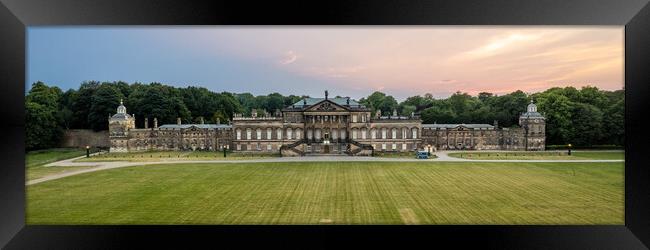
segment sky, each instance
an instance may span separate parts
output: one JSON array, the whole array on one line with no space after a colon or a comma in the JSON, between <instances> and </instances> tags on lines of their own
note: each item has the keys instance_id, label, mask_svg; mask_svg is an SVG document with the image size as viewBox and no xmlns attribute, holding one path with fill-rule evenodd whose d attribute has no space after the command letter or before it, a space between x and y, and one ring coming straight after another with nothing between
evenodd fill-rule
<instances>
[{"instance_id":1,"label":"sky","mask_svg":"<svg viewBox=\"0 0 650 250\"><path fill-rule=\"evenodd\" d=\"M608 90L622 89L624 85L624 26L344 26L273 26L265 27L219 26L40 26L27 28L27 91L33 82L40 81L65 89L78 89L81 82L88 80L138 82L144 83L159 82L179 87L201 86L217 92L223 91L261 95L278 92L284 95L308 95L321 98L325 89L333 96L365 97L375 91L381 91L402 100L409 96L430 94L438 98L445 98L457 91L475 95L481 92L504 94L519 90L532 93L555 87L573 86L577 88L588 85Z\"/></svg>"}]
</instances>

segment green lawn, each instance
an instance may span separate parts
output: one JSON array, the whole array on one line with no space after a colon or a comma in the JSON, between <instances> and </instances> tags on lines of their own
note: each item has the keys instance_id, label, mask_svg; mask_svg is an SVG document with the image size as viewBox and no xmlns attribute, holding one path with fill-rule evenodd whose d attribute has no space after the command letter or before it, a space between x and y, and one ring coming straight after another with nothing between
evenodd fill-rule
<instances>
[{"instance_id":1,"label":"green lawn","mask_svg":"<svg viewBox=\"0 0 650 250\"><path fill-rule=\"evenodd\" d=\"M453 153L448 154L451 157L464 158L468 159L495 160L517 159L518 160L624 160L624 151L582 151L574 152L569 156L566 151L549 151L541 152L503 151L501 152L475 152Z\"/></svg>"},{"instance_id":2,"label":"green lawn","mask_svg":"<svg viewBox=\"0 0 650 250\"><path fill-rule=\"evenodd\" d=\"M296 162L290 163L172 164L130 167L87 173L27 186L26 224L617 224L624 225L624 184L623 163L531 163L438 162Z\"/></svg>"},{"instance_id":3,"label":"green lawn","mask_svg":"<svg viewBox=\"0 0 650 250\"><path fill-rule=\"evenodd\" d=\"M146 152L112 153L108 153L92 156L88 158L82 158L75 161L78 162L91 162L114 161L146 162L157 161L194 160L238 160L257 159L275 157L280 157L279 153L275 154L271 153L255 153L233 152L227 152L225 159L223 156L223 152L207 151L148 151Z\"/></svg>"},{"instance_id":4,"label":"green lawn","mask_svg":"<svg viewBox=\"0 0 650 250\"><path fill-rule=\"evenodd\" d=\"M47 149L43 150L31 151L26 153L26 167L32 167L44 165L53 162L76 157L85 155L85 149L69 148L55 148L53 149Z\"/></svg>"},{"instance_id":5,"label":"green lawn","mask_svg":"<svg viewBox=\"0 0 650 250\"><path fill-rule=\"evenodd\" d=\"M26 176L27 180L31 180L38 179L50 175L59 174L74 171L93 168L95 166L54 166L50 167L40 166L33 167L27 168L26 172Z\"/></svg>"},{"instance_id":6,"label":"green lawn","mask_svg":"<svg viewBox=\"0 0 650 250\"><path fill-rule=\"evenodd\" d=\"M416 153L414 152L385 152L375 151L374 154L375 157L388 158L400 158L415 159L416 157ZM433 154L429 156L429 160L430 159L438 158Z\"/></svg>"},{"instance_id":7,"label":"green lawn","mask_svg":"<svg viewBox=\"0 0 650 250\"><path fill-rule=\"evenodd\" d=\"M93 167L45 167L44 165L49 163L85 155L85 149L67 148L54 148L52 149L48 149L26 152L26 176L27 180L31 180L40 178L49 175L90 168Z\"/></svg>"}]
</instances>

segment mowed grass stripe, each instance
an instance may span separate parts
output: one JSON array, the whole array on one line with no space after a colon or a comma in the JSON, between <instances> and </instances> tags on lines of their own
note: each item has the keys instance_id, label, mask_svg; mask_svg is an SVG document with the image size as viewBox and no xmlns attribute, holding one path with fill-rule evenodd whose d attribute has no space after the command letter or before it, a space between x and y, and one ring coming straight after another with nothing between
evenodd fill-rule
<instances>
[{"instance_id":1,"label":"mowed grass stripe","mask_svg":"<svg viewBox=\"0 0 650 250\"><path fill-rule=\"evenodd\" d=\"M468 224L624 224L623 163L531 163L439 162L297 162L291 163L174 164L129 167L77 175L34 185L27 186L27 224L33 224Z\"/></svg>"}]
</instances>

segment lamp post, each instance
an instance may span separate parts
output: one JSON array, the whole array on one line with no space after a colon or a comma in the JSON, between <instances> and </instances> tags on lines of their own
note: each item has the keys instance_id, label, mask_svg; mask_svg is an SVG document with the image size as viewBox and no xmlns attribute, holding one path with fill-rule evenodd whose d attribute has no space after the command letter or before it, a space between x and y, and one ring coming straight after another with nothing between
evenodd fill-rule
<instances>
[{"instance_id":1,"label":"lamp post","mask_svg":"<svg viewBox=\"0 0 650 250\"><path fill-rule=\"evenodd\" d=\"M571 150L572 144L568 144L567 147L568 145L568 154L570 157L571 153Z\"/></svg>"},{"instance_id":2,"label":"lamp post","mask_svg":"<svg viewBox=\"0 0 650 250\"><path fill-rule=\"evenodd\" d=\"M85 149L86 147L86 156L88 159L89 155L89 152L90 146L88 145L86 145Z\"/></svg>"},{"instance_id":3,"label":"lamp post","mask_svg":"<svg viewBox=\"0 0 650 250\"><path fill-rule=\"evenodd\" d=\"M223 157L226 158L226 145L223 145L222 147L223 153Z\"/></svg>"},{"instance_id":4,"label":"lamp post","mask_svg":"<svg viewBox=\"0 0 650 250\"><path fill-rule=\"evenodd\" d=\"M431 145L429 145L431 144L427 145L427 148L428 156L432 155L431 154Z\"/></svg>"}]
</instances>

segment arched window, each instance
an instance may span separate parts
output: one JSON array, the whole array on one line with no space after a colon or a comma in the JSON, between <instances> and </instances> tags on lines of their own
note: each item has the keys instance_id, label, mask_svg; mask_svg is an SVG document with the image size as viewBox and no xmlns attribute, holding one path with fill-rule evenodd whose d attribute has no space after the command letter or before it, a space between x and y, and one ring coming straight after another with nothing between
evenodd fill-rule
<instances>
[{"instance_id":1,"label":"arched window","mask_svg":"<svg viewBox=\"0 0 650 250\"><path fill-rule=\"evenodd\" d=\"M412 128L412 137L413 139L417 139L418 137L417 128Z\"/></svg>"},{"instance_id":2,"label":"arched window","mask_svg":"<svg viewBox=\"0 0 650 250\"><path fill-rule=\"evenodd\" d=\"M357 139L357 129L352 129L352 139Z\"/></svg>"},{"instance_id":3,"label":"arched window","mask_svg":"<svg viewBox=\"0 0 650 250\"><path fill-rule=\"evenodd\" d=\"M271 128L267 128L266 139L268 140L272 139L272 130Z\"/></svg>"},{"instance_id":4,"label":"arched window","mask_svg":"<svg viewBox=\"0 0 650 250\"><path fill-rule=\"evenodd\" d=\"M241 140L241 131L242 130L238 129L236 131L236 136L237 140Z\"/></svg>"},{"instance_id":5,"label":"arched window","mask_svg":"<svg viewBox=\"0 0 650 250\"><path fill-rule=\"evenodd\" d=\"M256 138L257 140L261 140L261 129L257 128L259 129L256 129Z\"/></svg>"},{"instance_id":6,"label":"arched window","mask_svg":"<svg viewBox=\"0 0 650 250\"><path fill-rule=\"evenodd\" d=\"M321 138L321 131L320 129L316 129L315 132L315 138L316 140L320 140Z\"/></svg>"},{"instance_id":7,"label":"arched window","mask_svg":"<svg viewBox=\"0 0 650 250\"><path fill-rule=\"evenodd\" d=\"M299 140L301 139L302 135L302 129L298 128L297 130L296 128L295 138Z\"/></svg>"},{"instance_id":8,"label":"arched window","mask_svg":"<svg viewBox=\"0 0 650 250\"><path fill-rule=\"evenodd\" d=\"M341 129L340 131L340 135L341 139L345 140L346 138L346 131L345 129Z\"/></svg>"},{"instance_id":9,"label":"arched window","mask_svg":"<svg viewBox=\"0 0 650 250\"><path fill-rule=\"evenodd\" d=\"M383 128L381 129L382 137L380 138L385 139L386 139L386 134L387 130L386 132L387 129L385 128Z\"/></svg>"},{"instance_id":10,"label":"arched window","mask_svg":"<svg viewBox=\"0 0 650 250\"><path fill-rule=\"evenodd\" d=\"M365 128L364 127L361 131L361 139L367 139L367 129Z\"/></svg>"},{"instance_id":11,"label":"arched window","mask_svg":"<svg viewBox=\"0 0 650 250\"><path fill-rule=\"evenodd\" d=\"M283 139L282 138L282 129L278 128L276 131L276 138L279 140Z\"/></svg>"},{"instance_id":12,"label":"arched window","mask_svg":"<svg viewBox=\"0 0 650 250\"><path fill-rule=\"evenodd\" d=\"M247 128L246 131L246 138L247 140L251 140L251 134L252 132L250 128Z\"/></svg>"},{"instance_id":13,"label":"arched window","mask_svg":"<svg viewBox=\"0 0 650 250\"><path fill-rule=\"evenodd\" d=\"M392 128L391 133L392 131L391 135L392 133L392 139L397 139L397 130L398 129Z\"/></svg>"},{"instance_id":14,"label":"arched window","mask_svg":"<svg viewBox=\"0 0 650 250\"><path fill-rule=\"evenodd\" d=\"M337 130L335 130L335 129L331 131L331 137L334 141L335 140L338 138L337 135L337 133L338 135Z\"/></svg>"},{"instance_id":15,"label":"arched window","mask_svg":"<svg viewBox=\"0 0 650 250\"><path fill-rule=\"evenodd\" d=\"M293 132L291 128L287 128L287 139L290 139L288 140L292 139L292 134Z\"/></svg>"},{"instance_id":16,"label":"arched window","mask_svg":"<svg viewBox=\"0 0 650 250\"><path fill-rule=\"evenodd\" d=\"M377 133L376 129L372 128L374 129L371 129L371 139L376 139L376 131Z\"/></svg>"},{"instance_id":17,"label":"arched window","mask_svg":"<svg viewBox=\"0 0 650 250\"><path fill-rule=\"evenodd\" d=\"M312 129L308 129L307 132L307 139L311 140L313 137L313 133Z\"/></svg>"}]
</instances>

